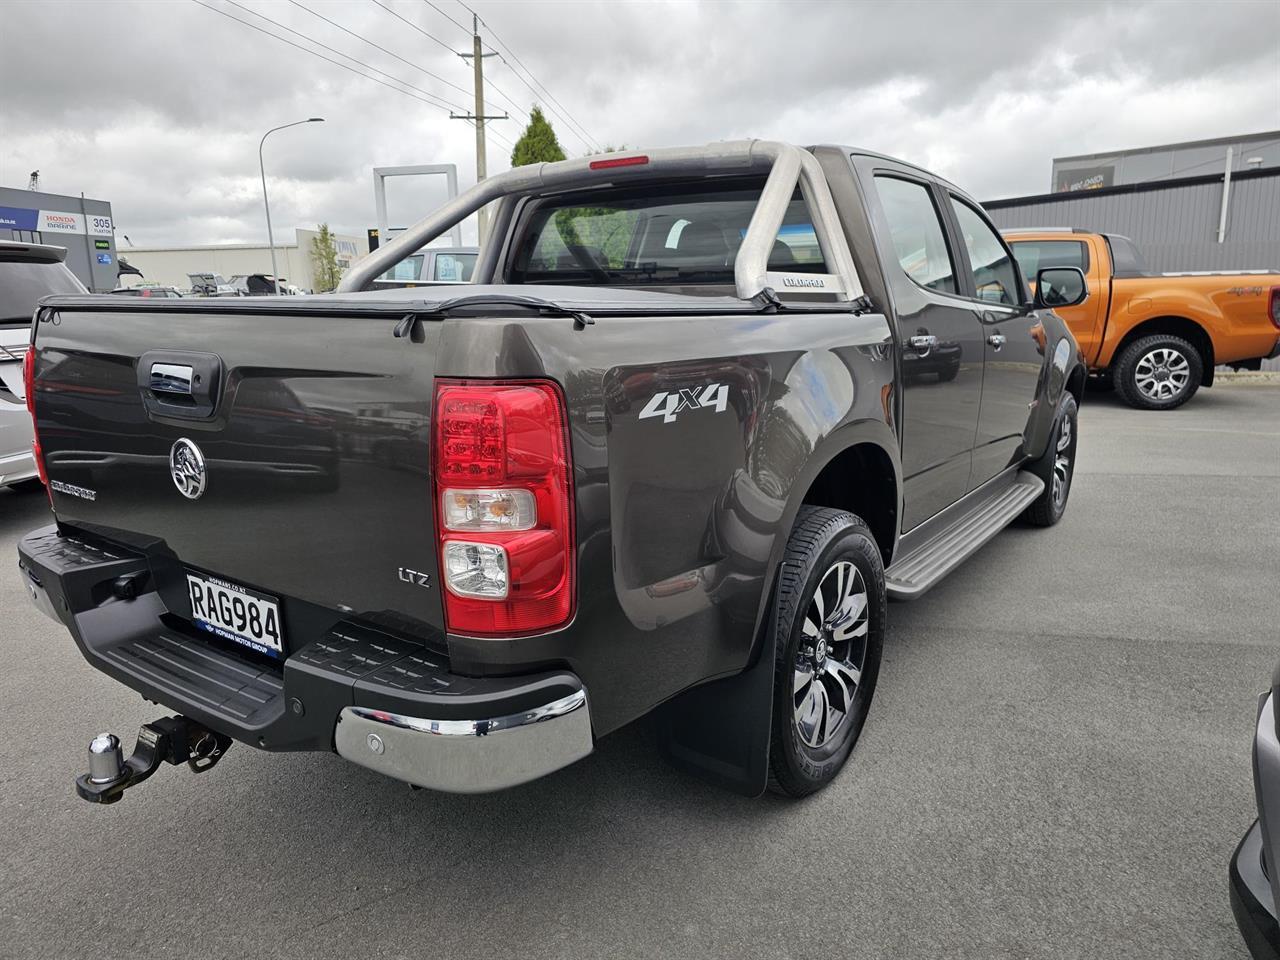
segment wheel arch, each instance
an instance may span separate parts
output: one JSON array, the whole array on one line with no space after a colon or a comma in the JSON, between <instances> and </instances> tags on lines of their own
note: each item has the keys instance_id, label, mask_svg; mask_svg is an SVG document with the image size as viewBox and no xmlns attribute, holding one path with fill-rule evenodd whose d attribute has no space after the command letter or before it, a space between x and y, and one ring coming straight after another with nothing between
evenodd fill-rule
<instances>
[{"instance_id":1,"label":"wheel arch","mask_svg":"<svg viewBox=\"0 0 1280 960\"><path fill-rule=\"evenodd\" d=\"M1201 386L1212 386L1215 361L1213 341L1205 327L1193 319L1176 315L1166 315L1147 319L1136 325L1127 332L1113 352L1108 363L1109 368L1113 367L1117 360L1132 343L1146 336L1163 334L1179 337L1191 343L1200 353L1203 367L1201 381Z\"/></svg>"},{"instance_id":2,"label":"wheel arch","mask_svg":"<svg viewBox=\"0 0 1280 960\"><path fill-rule=\"evenodd\" d=\"M856 514L867 523L879 547L886 567L891 559L896 542L900 511L899 474L893 459L884 448L874 442L862 441L843 448L828 459L809 483L797 504L796 511L802 506L830 507Z\"/></svg>"}]
</instances>

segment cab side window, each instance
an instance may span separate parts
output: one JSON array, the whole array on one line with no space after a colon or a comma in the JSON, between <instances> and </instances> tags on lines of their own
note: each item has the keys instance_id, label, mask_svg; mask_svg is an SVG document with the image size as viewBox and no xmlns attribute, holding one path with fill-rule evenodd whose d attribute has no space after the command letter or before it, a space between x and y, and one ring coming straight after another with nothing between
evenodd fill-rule
<instances>
[{"instance_id":1,"label":"cab side window","mask_svg":"<svg viewBox=\"0 0 1280 960\"><path fill-rule=\"evenodd\" d=\"M1048 268L1067 267L1076 267L1087 274L1089 267L1089 260L1087 248L1083 242L1072 240L1027 241L1015 240L1010 244L1025 281L1034 285L1039 270Z\"/></svg>"},{"instance_id":2,"label":"cab side window","mask_svg":"<svg viewBox=\"0 0 1280 960\"><path fill-rule=\"evenodd\" d=\"M1021 300L1016 267L995 232L977 212L964 202L952 196L951 201L969 258L977 295L980 300L1016 306Z\"/></svg>"},{"instance_id":3,"label":"cab side window","mask_svg":"<svg viewBox=\"0 0 1280 960\"><path fill-rule=\"evenodd\" d=\"M920 183L888 176L877 175L874 181L888 224L894 249L900 264L909 277L919 285L941 292L953 294L958 292L954 271L943 228L929 189Z\"/></svg>"}]
</instances>

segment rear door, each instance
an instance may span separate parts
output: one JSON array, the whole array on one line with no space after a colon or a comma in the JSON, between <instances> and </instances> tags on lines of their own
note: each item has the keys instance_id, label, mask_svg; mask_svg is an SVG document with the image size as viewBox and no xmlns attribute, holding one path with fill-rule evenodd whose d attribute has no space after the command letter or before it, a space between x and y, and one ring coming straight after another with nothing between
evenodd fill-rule
<instances>
[{"instance_id":1,"label":"rear door","mask_svg":"<svg viewBox=\"0 0 1280 960\"><path fill-rule=\"evenodd\" d=\"M981 401L968 488L974 489L1023 458L1025 432L1037 394L1038 383L1044 364L1045 332L1036 312L1025 302L1027 298L1016 263L999 234L975 204L947 190L947 205L961 258L961 285L980 330L985 356Z\"/></svg>"},{"instance_id":2,"label":"rear door","mask_svg":"<svg viewBox=\"0 0 1280 960\"><path fill-rule=\"evenodd\" d=\"M902 400L902 464L904 476L903 531L909 530L962 497L967 490L982 387L983 347L980 324L962 290L957 269L958 260L949 239L933 184L911 169L876 160L872 178L876 203L868 203L895 306L901 344Z\"/></svg>"}]
</instances>

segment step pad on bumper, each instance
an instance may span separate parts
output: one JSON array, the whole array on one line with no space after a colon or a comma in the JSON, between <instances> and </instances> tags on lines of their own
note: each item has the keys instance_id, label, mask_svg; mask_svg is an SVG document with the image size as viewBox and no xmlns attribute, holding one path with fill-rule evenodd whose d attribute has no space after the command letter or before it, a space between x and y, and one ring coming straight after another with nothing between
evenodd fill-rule
<instances>
[{"instance_id":1,"label":"step pad on bumper","mask_svg":"<svg viewBox=\"0 0 1280 960\"><path fill-rule=\"evenodd\" d=\"M283 681L278 673L212 651L207 643L186 638L176 632L161 632L132 639L101 651L102 656L130 674L147 678L159 687L180 691L185 699L194 700L211 712L224 715L245 726L259 728L267 725L284 712Z\"/></svg>"}]
</instances>

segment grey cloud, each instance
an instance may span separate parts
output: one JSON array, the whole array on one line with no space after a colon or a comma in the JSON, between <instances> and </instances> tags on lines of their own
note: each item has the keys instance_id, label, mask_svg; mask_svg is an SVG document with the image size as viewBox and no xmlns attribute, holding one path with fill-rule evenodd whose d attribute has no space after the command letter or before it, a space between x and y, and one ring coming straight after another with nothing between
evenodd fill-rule
<instances>
[{"instance_id":1,"label":"grey cloud","mask_svg":"<svg viewBox=\"0 0 1280 960\"><path fill-rule=\"evenodd\" d=\"M476 9L597 142L646 146L750 136L858 144L920 161L984 198L1046 190L1051 156L1272 128L1280 121L1280 74L1274 52L1280 5L1250 3L653 3L480 2ZM0 9L7 44L0 72L0 184L23 185L28 171L40 167L47 189L111 199L118 224L137 242L211 242L255 239L263 233L256 149L262 130L316 113L328 122L273 135L267 149L274 219L284 231L324 220L353 233L373 223L372 166L455 161L465 186L473 172L473 130L446 113L277 42L191 2L10 2ZM367 0L300 2L464 89L471 83L468 65ZM284 2L240 0L241 4L464 107L470 99ZM468 37L427 5L409 0L383 1L454 49L465 49ZM488 79L526 110L536 98L500 61L488 60ZM409 210L439 199L432 186L396 186L392 219L409 220ZM589 149L547 104L562 143L575 156ZM490 139L489 169L504 169L509 149ZM516 120L492 124L494 134L512 142L521 128ZM267 25L224 0L205 0L237 17ZM460 21L467 16L454 0L437 4ZM491 87L490 110L509 106Z\"/></svg>"}]
</instances>

